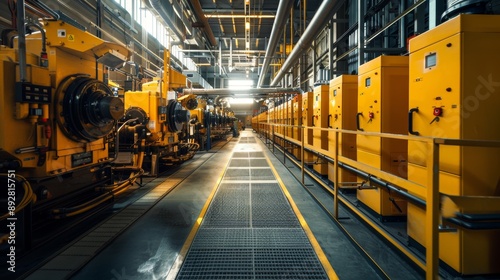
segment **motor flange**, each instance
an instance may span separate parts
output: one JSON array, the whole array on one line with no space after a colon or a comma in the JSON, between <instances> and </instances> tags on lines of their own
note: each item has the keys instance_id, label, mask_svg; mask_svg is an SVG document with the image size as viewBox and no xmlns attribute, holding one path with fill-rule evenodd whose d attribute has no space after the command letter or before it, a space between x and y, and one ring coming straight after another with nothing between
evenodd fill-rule
<instances>
[{"instance_id":1,"label":"motor flange","mask_svg":"<svg viewBox=\"0 0 500 280\"><path fill-rule=\"evenodd\" d=\"M121 99L113 96L111 89L101 81L91 78L86 75L73 75L66 78L61 82L56 91L56 119L61 129L66 136L74 141L87 143L103 138L113 130L116 121L122 117L124 112L124 105Z\"/></svg>"}]
</instances>

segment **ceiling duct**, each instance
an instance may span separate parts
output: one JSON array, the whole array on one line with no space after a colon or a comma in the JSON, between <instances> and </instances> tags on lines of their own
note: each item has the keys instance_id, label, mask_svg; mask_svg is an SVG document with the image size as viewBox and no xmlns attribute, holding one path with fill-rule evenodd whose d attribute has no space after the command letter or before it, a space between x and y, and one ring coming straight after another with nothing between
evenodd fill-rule
<instances>
[{"instance_id":1,"label":"ceiling duct","mask_svg":"<svg viewBox=\"0 0 500 280\"><path fill-rule=\"evenodd\" d=\"M294 0L288 0L286 1L280 1L275 19L268 44L265 55L261 72L257 83L257 87L261 87L270 65L271 60L275 53L276 48L285 24L290 12Z\"/></svg>"}]
</instances>

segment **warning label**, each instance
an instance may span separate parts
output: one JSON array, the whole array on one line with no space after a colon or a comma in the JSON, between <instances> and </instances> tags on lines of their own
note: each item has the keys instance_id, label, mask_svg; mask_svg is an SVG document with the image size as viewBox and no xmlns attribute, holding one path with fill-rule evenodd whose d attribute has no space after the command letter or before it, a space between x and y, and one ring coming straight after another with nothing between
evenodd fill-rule
<instances>
[{"instance_id":1,"label":"warning label","mask_svg":"<svg viewBox=\"0 0 500 280\"><path fill-rule=\"evenodd\" d=\"M68 41L75 41L75 36L72 34L68 34Z\"/></svg>"}]
</instances>

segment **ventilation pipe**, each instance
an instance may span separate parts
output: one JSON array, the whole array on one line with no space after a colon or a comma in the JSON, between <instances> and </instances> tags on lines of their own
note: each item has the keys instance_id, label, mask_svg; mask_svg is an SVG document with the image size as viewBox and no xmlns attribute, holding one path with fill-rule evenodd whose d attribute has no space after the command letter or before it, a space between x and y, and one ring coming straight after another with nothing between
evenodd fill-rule
<instances>
[{"instance_id":1,"label":"ventilation pipe","mask_svg":"<svg viewBox=\"0 0 500 280\"><path fill-rule=\"evenodd\" d=\"M271 33L269 43L268 43L262 67L257 84L257 87L261 87L268 70L272 57L274 56L277 44L286 23L286 19L288 18L294 0L288 0L286 1L279 1L279 5Z\"/></svg>"},{"instance_id":2,"label":"ventilation pipe","mask_svg":"<svg viewBox=\"0 0 500 280\"><path fill-rule=\"evenodd\" d=\"M308 50L316 36L322 31L322 28L330 18L330 15L338 1L334 0L324 0L302 36L293 49L291 53L284 63L276 76L271 83L270 86L276 86L286 73L295 63L302 55L302 54Z\"/></svg>"},{"instance_id":3,"label":"ventilation pipe","mask_svg":"<svg viewBox=\"0 0 500 280\"><path fill-rule=\"evenodd\" d=\"M192 0L190 2L193 8L193 12L194 12L196 17L200 20L202 24L209 41L212 46L216 46L217 45L217 41L212 31L207 19L204 14L200 3L199 0Z\"/></svg>"},{"instance_id":4,"label":"ventilation pipe","mask_svg":"<svg viewBox=\"0 0 500 280\"><path fill-rule=\"evenodd\" d=\"M289 94L294 93L298 93L302 94L304 92L299 88L257 88L243 89L237 90L225 88L211 89L199 89L185 88L183 90L183 94L207 95L217 95L221 97L233 96L253 94L264 94L283 93L287 93Z\"/></svg>"},{"instance_id":5,"label":"ventilation pipe","mask_svg":"<svg viewBox=\"0 0 500 280\"><path fill-rule=\"evenodd\" d=\"M500 14L500 1L496 0L447 0L447 9L442 16L441 21L444 22L456 16L461 13L470 14Z\"/></svg>"}]
</instances>

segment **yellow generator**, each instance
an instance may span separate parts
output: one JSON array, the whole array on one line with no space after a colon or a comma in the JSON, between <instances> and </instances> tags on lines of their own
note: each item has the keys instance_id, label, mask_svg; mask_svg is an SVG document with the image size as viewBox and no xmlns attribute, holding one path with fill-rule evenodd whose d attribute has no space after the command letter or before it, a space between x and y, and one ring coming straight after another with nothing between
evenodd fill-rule
<instances>
[{"instance_id":1,"label":"yellow generator","mask_svg":"<svg viewBox=\"0 0 500 280\"><path fill-rule=\"evenodd\" d=\"M358 88L358 111L356 117L357 130L367 132L401 134L407 134L408 122L403 120L407 119L408 99L408 57L400 56L381 56L359 67ZM377 136L357 135L357 161L403 178L407 177L407 142L396 139L382 138ZM376 213L384 222L399 216L406 216L407 208L406 201L400 198L384 189L369 185L366 181L357 193L357 199Z\"/></svg>"},{"instance_id":2,"label":"yellow generator","mask_svg":"<svg viewBox=\"0 0 500 280\"><path fill-rule=\"evenodd\" d=\"M342 75L330 81L329 96L330 96L328 120L328 127L335 129L339 129L355 131L356 127L355 117L357 110L357 102L358 76L354 75ZM339 154L351 159L356 160L356 134L339 133L338 140ZM342 184L346 185L351 185L356 182L356 176L350 172L339 168L339 176L338 181ZM333 158L335 149L335 132L329 132L328 139L329 146L328 151L329 157ZM333 182L334 178L334 164L328 163L328 179Z\"/></svg>"},{"instance_id":3,"label":"yellow generator","mask_svg":"<svg viewBox=\"0 0 500 280\"><path fill-rule=\"evenodd\" d=\"M486 140L500 140L500 130L498 112L500 105L500 51L500 15L460 15L415 38L410 41L410 125L409 130L411 134L427 137ZM439 183L441 193L456 196L500 196L500 184L499 169L500 163L500 149L496 148L453 146L440 146ZM465 275L500 273L500 230L478 230L460 228L455 232L440 232L439 251L441 260L458 272ZM424 186L428 185L426 159L429 155L425 146L415 140L408 143L408 179ZM414 205L408 204L408 233L411 240L425 247L425 211ZM483 214L460 209L463 214ZM453 224L448 224L452 227L458 227Z\"/></svg>"},{"instance_id":4,"label":"yellow generator","mask_svg":"<svg viewBox=\"0 0 500 280\"><path fill-rule=\"evenodd\" d=\"M302 140L301 137L301 129L297 127L302 125L302 113L303 115L302 106L302 94L298 94L292 98L292 120L291 124L294 126L292 130L292 138L300 142ZM300 147L296 147L293 149L293 153L296 158L300 160L301 158L301 151Z\"/></svg>"},{"instance_id":5,"label":"yellow generator","mask_svg":"<svg viewBox=\"0 0 500 280\"><path fill-rule=\"evenodd\" d=\"M302 125L305 126L312 127L313 123L314 112L313 107L313 103L314 97L313 92L304 92L302 95ZM303 134L304 132L304 147L313 148L313 129L304 129ZM315 158L313 153L305 151L304 154L304 159L302 159L306 164L310 165L314 163Z\"/></svg>"},{"instance_id":6,"label":"yellow generator","mask_svg":"<svg viewBox=\"0 0 500 280\"><path fill-rule=\"evenodd\" d=\"M313 111L312 126L318 128L328 128L328 114L329 106L328 102L329 86L325 84L315 86L313 96ZM313 145L315 149L324 154L328 149L328 131L324 130L314 129L313 132ZM328 175L328 164L326 160L323 160L318 157L316 161L313 166L313 169L321 175Z\"/></svg>"},{"instance_id":7,"label":"yellow generator","mask_svg":"<svg viewBox=\"0 0 500 280\"><path fill-rule=\"evenodd\" d=\"M169 66L169 51L164 52L164 69L169 69L151 81L142 85L142 91L128 91L124 93L125 115L121 121L123 127L119 134L119 142L120 152L127 154L137 152L131 149L135 143L145 142L139 148L139 152L144 152L144 161L142 165L145 170L149 171L149 175L154 176L158 174L160 164L165 165L177 164L191 158L196 150L187 140L187 123L190 119L190 111L186 110L176 98L176 92L172 90L187 80Z\"/></svg>"},{"instance_id":8,"label":"yellow generator","mask_svg":"<svg viewBox=\"0 0 500 280\"><path fill-rule=\"evenodd\" d=\"M62 21L43 21L44 39L41 32L26 36L27 65L19 65L19 54L17 49L12 49L4 46L0 46L0 113L2 120L0 124L0 166L18 170L17 174L26 177L30 182L37 199L34 210L47 217L42 210L50 210L56 206L79 202L95 195L94 187L112 182L110 162L106 137L114 130L117 120L123 116L123 102L115 96L103 79L103 71L106 65L114 68L125 61L129 54L127 49L119 45L105 42L90 34ZM22 82L19 68L26 69L26 78ZM45 67L38 67L39 60L44 61ZM36 216L34 221L40 218Z\"/></svg>"}]
</instances>

